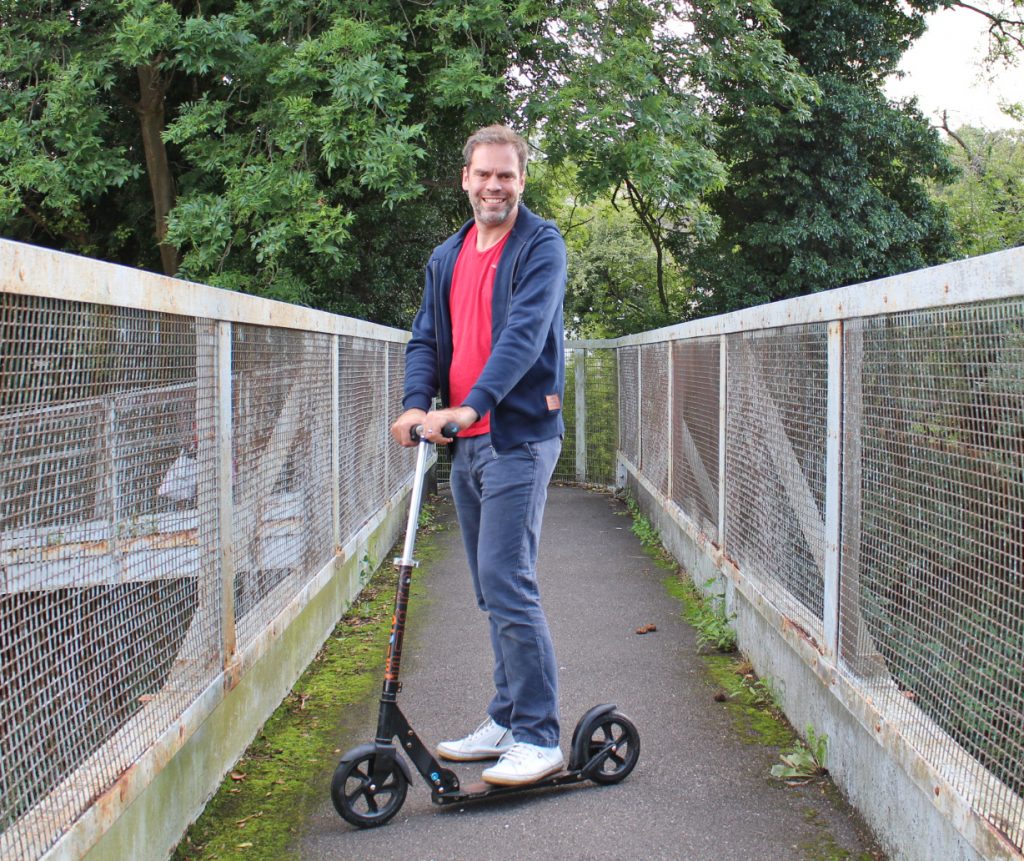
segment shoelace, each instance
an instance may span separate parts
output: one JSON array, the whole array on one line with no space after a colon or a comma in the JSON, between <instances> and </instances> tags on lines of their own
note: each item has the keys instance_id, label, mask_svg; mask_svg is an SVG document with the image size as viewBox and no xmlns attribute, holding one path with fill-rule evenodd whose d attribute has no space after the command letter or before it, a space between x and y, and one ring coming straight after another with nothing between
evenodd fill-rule
<instances>
[{"instance_id":1,"label":"shoelace","mask_svg":"<svg viewBox=\"0 0 1024 861\"><path fill-rule=\"evenodd\" d=\"M476 728L468 739L474 742L492 732L494 725L492 719L487 719Z\"/></svg>"},{"instance_id":2,"label":"shoelace","mask_svg":"<svg viewBox=\"0 0 1024 861\"><path fill-rule=\"evenodd\" d=\"M540 753L530 746L524 743L514 743L501 757L501 761L506 761L510 764L518 764L531 758L540 758Z\"/></svg>"}]
</instances>

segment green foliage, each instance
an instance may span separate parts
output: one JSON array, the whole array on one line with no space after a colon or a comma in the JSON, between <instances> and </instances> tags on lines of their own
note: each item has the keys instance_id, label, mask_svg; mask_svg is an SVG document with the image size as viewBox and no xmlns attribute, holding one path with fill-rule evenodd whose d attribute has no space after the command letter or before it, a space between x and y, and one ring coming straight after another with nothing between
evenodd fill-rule
<instances>
[{"instance_id":1,"label":"green foliage","mask_svg":"<svg viewBox=\"0 0 1024 861\"><path fill-rule=\"evenodd\" d=\"M632 497L627 497L626 503L632 519L631 531L640 541L645 550L649 552L664 553L659 534L657 530L643 514L636 500Z\"/></svg>"},{"instance_id":2,"label":"green foliage","mask_svg":"<svg viewBox=\"0 0 1024 861\"><path fill-rule=\"evenodd\" d=\"M725 166L713 146L715 131L707 104L707 81L739 74L771 94L788 109L801 114L812 90L777 41L779 19L769 3L676 4L657 0L615 0L600 14L584 6L576 16L564 18L563 49L542 72L538 97L526 105L527 116L541 128L546 156L558 165L570 162L576 167L575 184L578 201L585 204L607 194L615 206L628 209L653 249L654 302L662 319L679 320L680 311L672 278L670 246L715 233L716 221L703 202L706 195L725 186Z\"/></svg>"},{"instance_id":3,"label":"green foliage","mask_svg":"<svg viewBox=\"0 0 1024 861\"><path fill-rule=\"evenodd\" d=\"M776 702L769 693L771 686L770 682L757 679L750 662L739 653L728 654L712 653L702 655L702 660L716 688L714 700L721 703L732 718L741 738L749 743L758 743L781 748L791 746L795 743L796 735ZM671 591L676 594L674 586Z\"/></svg>"},{"instance_id":4,"label":"green foliage","mask_svg":"<svg viewBox=\"0 0 1024 861\"><path fill-rule=\"evenodd\" d=\"M569 219L562 221L568 250L569 272L565 306L566 328L573 338L609 338L652 329L678 322L686 314L687 282L684 272L667 252L663 264L663 287L667 308L661 304L657 290L651 288L658 281L658 264L656 251L632 212L615 207L608 200L600 200L588 206L576 208Z\"/></svg>"},{"instance_id":5,"label":"green foliage","mask_svg":"<svg viewBox=\"0 0 1024 861\"><path fill-rule=\"evenodd\" d=\"M954 247L943 209L929 197L929 182L944 182L953 175L940 142L913 103L893 105L885 98L880 86L895 69L902 52L923 30L923 12L934 8L934 2L903 4L893 0L778 0L775 4L788 28L781 41L815 82L821 94L808 116L797 115L768 95L760 95L743 79L723 79L718 86L719 153L731 168L729 186L711 196L708 203L722 225L718 235L688 248L673 247L688 260L697 289L699 314L717 313L918 268L950 258Z\"/></svg>"},{"instance_id":6,"label":"green foliage","mask_svg":"<svg viewBox=\"0 0 1024 861\"><path fill-rule=\"evenodd\" d=\"M957 256L972 256L1024 245L1024 132L1017 130L989 131L968 127L949 132L951 143L946 147L951 160L959 170L959 176L952 184L936 189L936 196L948 209L956 238Z\"/></svg>"},{"instance_id":7,"label":"green foliage","mask_svg":"<svg viewBox=\"0 0 1024 861\"><path fill-rule=\"evenodd\" d=\"M826 774L825 761L826 763L828 737L824 734L817 734L812 725L807 725L806 730L807 742L797 741L793 748L780 756L782 763L772 767L771 776L791 784L805 783L814 778Z\"/></svg>"},{"instance_id":8,"label":"green foliage","mask_svg":"<svg viewBox=\"0 0 1024 861\"><path fill-rule=\"evenodd\" d=\"M313 5L297 0L259 0L248 5L214 1L195 6L150 0L104 0L72 5L5 0L0 52L5 57L0 105L0 230L5 236L215 284L406 325L417 302L424 258L469 212L458 189L459 143L473 127L513 116L518 84L510 73L558 10L544 4L483 1L464 5L400 7L389 0L333 0Z\"/></svg>"},{"instance_id":9,"label":"green foliage","mask_svg":"<svg viewBox=\"0 0 1024 861\"><path fill-rule=\"evenodd\" d=\"M621 211L602 213L584 242L593 251L622 243L637 251L628 272L613 258L581 267L581 306L594 329L606 311L624 306L604 328L620 330L671 322L684 314L681 279L668 247L671 236L708 234L715 228L702 197L724 183L702 81L741 74L798 113L809 89L778 42L779 19L768 2L696 4L615 0L600 10L580 0L477 0L464 4L398 6L391 0L332 0L312 6L299 0L184 5L158 0L102 0L70 7L27 0L6 0L0 48L6 60L0 104L0 230L7 236L214 284L398 324L408 324L417 303L423 262L430 249L469 214L458 184L460 141L478 125L505 119L527 128L553 164L578 167L562 191L585 203L609 197ZM558 197L538 194L539 211L550 215Z\"/></svg>"},{"instance_id":10,"label":"green foliage","mask_svg":"<svg viewBox=\"0 0 1024 861\"><path fill-rule=\"evenodd\" d=\"M737 636L732 624L736 616L727 612L724 595L708 592L701 594L690 580L686 579L683 584L684 600L684 616L689 624L694 627L699 645L721 653L731 653L737 650ZM709 581L704 587L709 590L713 585L713 581Z\"/></svg>"},{"instance_id":11,"label":"green foliage","mask_svg":"<svg viewBox=\"0 0 1024 861\"><path fill-rule=\"evenodd\" d=\"M398 4L391 0L260 0L242 5L219 0L192 6L160 0L94 0L86 5L3 0L0 144L0 232L13 238L397 325L408 325L417 306L425 256L470 214L459 186L460 143L472 128L502 119L528 131L540 157L527 188L527 203L565 226L573 255L569 308L579 334L614 335L664 325L691 315L771 299L934 262L950 249L941 211L930 202L921 180L945 176L943 152L911 106L897 109L885 103L878 88L937 0L921 0L905 10L886 0L677 3L660 0L613 0L599 8L582 0L475 0L461 4ZM680 263L691 265L698 293Z\"/></svg>"}]
</instances>

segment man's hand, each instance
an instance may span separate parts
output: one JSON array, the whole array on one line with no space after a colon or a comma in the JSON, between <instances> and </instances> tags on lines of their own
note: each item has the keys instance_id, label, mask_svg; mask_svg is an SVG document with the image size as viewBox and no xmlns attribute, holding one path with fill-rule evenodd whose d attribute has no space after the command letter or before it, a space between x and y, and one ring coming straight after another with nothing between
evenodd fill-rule
<instances>
[{"instance_id":1,"label":"man's hand","mask_svg":"<svg viewBox=\"0 0 1024 861\"><path fill-rule=\"evenodd\" d=\"M391 428L391 433L396 442L405 447L413 447L418 444L412 439L411 431L414 427L423 423L427 415L422 409L410 409L403 413L393 424Z\"/></svg>"},{"instance_id":2,"label":"man's hand","mask_svg":"<svg viewBox=\"0 0 1024 861\"><path fill-rule=\"evenodd\" d=\"M453 439L441 435L441 429L448 423L455 423L461 431L468 428L478 420L479 416L471 407L461 406L463 407L450 408L427 413L422 422L424 428L423 437L433 443L439 445L448 445Z\"/></svg>"},{"instance_id":3,"label":"man's hand","mask_svg":"<svg viewBox=\"0 0 1024 861\"><path fill-rule=\"evenodd\" d=\"M391 428L392 437L402 446L412 447L418 444L412 439L411 430L418 425L423 425L423 438L437 445L448 445L452 439L441 435L441 429L448 423L455 423L461 431L476 423L479 417L471 407L456 407L427 413L418 409L407 410L394 423Z\"/></svg>"},{"instance_id":4,"label":"man's hand","mask_svg":"<svg viewBox=\"0 0 1024 861\"><path fill-rule=\"evenodd\" d=\"M438 410L425 413L421 410L408 410L400 415L391 428L391 434L400 445L417 445L413 440L412 431L417 425L423 425L423 438L437 445L447 445L452 441L452 437L441 435L441 429L447 424L454 423L461 430L465 430L479 418L472 406L454 406L448 410Z\"/></svg>"}]
</instances>

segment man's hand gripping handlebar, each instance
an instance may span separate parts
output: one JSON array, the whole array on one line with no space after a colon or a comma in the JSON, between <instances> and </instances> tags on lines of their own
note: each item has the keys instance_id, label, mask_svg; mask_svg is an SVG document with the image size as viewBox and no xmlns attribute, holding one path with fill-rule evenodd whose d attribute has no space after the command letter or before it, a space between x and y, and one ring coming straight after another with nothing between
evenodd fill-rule
<instances>
[{"instance_id":1,"label":"man's hand gripping handlebar","mask_svg":"<svg viewBox=\"0 0 1024 861\"><path fill-rule=\"evenodd\" d=\"M458 425L454 422L448 422L442 426L440 432L442 436L449 441L454 439L460 429ZM417 424L410 429L410 436L413 442L419 443L422 439L426 439L424 426L421 424Z\"/></svg>"}]
</instances>

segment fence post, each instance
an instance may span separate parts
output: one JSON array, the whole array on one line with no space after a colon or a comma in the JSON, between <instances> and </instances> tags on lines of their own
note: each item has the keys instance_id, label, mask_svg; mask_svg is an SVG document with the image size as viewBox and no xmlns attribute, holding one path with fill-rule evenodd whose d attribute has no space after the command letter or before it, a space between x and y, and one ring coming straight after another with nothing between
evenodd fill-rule
<instances>
[{"instance_id":1,"label":"fence post","mask_svg":"<svg viewBox=\"0 0 1024 861\"><path fill-rule=\"evenodd\" d=\"M100 406L103 412L103 453L101 459L103 480L99 489L97 509L101 519L108 518L107 528L110 551L113 558L118 560L120 553L118 483L116 479L116 471L119 458L116 408L114 396L108 396L101 399Z\"/></svg>"},{"instance_id":2,"label":"fence post","mask_svg":"<svg viewBox=\"0 0 1024 861\"><path fill-rule=\"evenodd\" d=\"M587 475L586 427L586 403L585 384L586 380L585 359L586 352L582 349L574 349L574 396L575 418L575 465L577 481L582 483L586 481Z\"/></svg>"},{"instance_id":3,"label":"fence post","mask_svg":"<svg viewBox=\"0 0 1024 861\"><path fill-rule=\"evenodd\" d=\"M340 336L335 334L331 336L331 423L331 477L332 531L335 555L339 553L342 545L341 524L340 459Z\"/></svg>"},{"instance_id":4,"label":"fence post","mask_svg":"<svg viewBox=\"0 0 1024 861\"><path fill-rule=\"evenodd\" d=\"M827 362L827 427L825 481L825 531L823 621L826 654L835 659L838 654L839 608L839 576L841 541L843 399L843 321L833 321L828 327Z\"/></svg>"},{"instance_id":5,"label":"fence post","mask_svg":"<svg viewBox=\"0 0 1024 861\"><path fill-rule=\"evenodd\" d=\"M719 546L723 553L726 551L726 536L725 529L726 507L727 417L728 339L727 335L721 335L719 340L720 344L718 440L719 461L718 468L718 528Z\"/></svg>"},{"instance_id":6,"label":"fence post","mask_svg":"<svg viewBox=\"0 0 1024 861\"><path fill-rule=\"evenodd\" d=\"M235 562L233 524L233 450L232 323L220 320L217 325L217 364L216 373L217 427L216 431L217 461L218 524L222 586L222 623L223 665L226 670L235 663L237 649L234 598L235 574Z\"/></svg>"}]
</instances>

